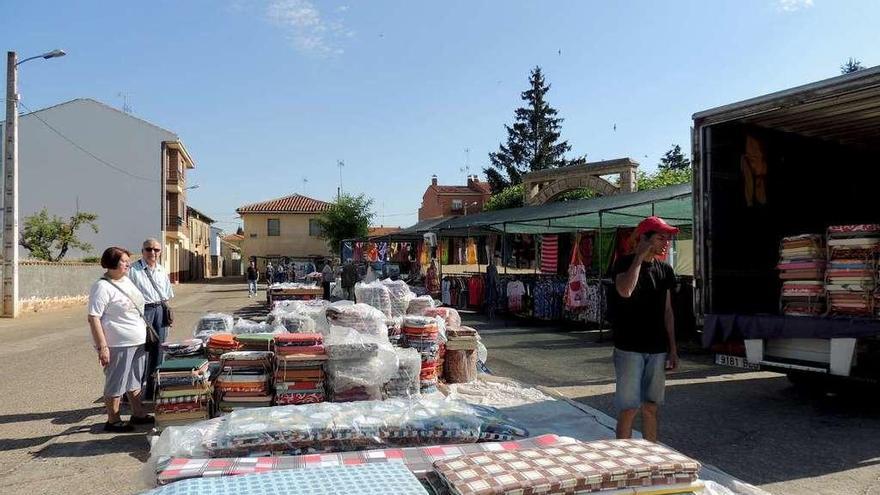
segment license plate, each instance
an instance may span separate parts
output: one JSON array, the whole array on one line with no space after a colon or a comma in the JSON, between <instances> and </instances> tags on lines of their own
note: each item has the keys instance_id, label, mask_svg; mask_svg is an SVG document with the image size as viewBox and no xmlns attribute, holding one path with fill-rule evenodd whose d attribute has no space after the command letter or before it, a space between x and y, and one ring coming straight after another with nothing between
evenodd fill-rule
<instances>
[{"instance_id":1,"label":"license plate","mask_svg":"<svg viewBox=\"0 0 880 495\"><path fill-rule=\"evenodd\" d=\"M719 365L753 370L758 370L760 369L759 365L748 361L743 357L720 354L716 354L715 359L715 363Z\"/></svg>"}]
</instances>

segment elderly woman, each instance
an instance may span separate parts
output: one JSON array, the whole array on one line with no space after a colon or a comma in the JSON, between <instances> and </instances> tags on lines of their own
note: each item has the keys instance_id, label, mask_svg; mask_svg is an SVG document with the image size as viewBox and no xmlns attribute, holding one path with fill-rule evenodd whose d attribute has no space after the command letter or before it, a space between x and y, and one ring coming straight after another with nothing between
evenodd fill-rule
<instances>
[{"instance_id":1,"label":"elderly woman","mask_svg":"<svg viewBox=\"0 0 880 495\"><path fill-rule=\"evenodd\" d=\"M146 356L144 347L147 335L147 330L143 315L144 298L127 276L130 265L130 252L118 246L105 249L100 264L108 271L91 288L89 300L88 319L99 362L105 373L104 398L108 417L103 429L108 432L132 432L135 424L154 424L154 418L146 414L140 396ZM123 394L127 394L132 411L129 423L122 421L120 415L120 399Z\"/></svg>"}]
</instances>

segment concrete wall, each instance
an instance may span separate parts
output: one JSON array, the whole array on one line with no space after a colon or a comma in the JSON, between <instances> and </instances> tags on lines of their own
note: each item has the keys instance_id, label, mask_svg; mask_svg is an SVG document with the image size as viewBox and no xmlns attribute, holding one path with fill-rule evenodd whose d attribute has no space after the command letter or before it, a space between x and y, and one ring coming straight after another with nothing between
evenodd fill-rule
<instances>
[{"instance_id":1,"label":"concrete wall","mask_svg":"<svg viewBox=\"0 0 880 495\"><path fill-rule=\"evenodd\" d=\"M105 271L99 264L72 262L62 262L54 263L38 261L20 261L19 281L20 301L23 311L36 311L61 307L73 304L81 304L87 301L88 295L91 287L97 279L101 277Z\"/></svg>"},{"instance_id":2,"label":"concrete wall","mask_svg":"<svg viewBox=\"0 0 880 495\"><path fill-rule=\"evenodd\" d=\"M97 213L100 232L96 234L87 228L80 230L82 239L94 246L91 254L72 250L67 257L99 256L105 248L114 245L122 246L134 252L140 252L141 243L145 237L162 238L161 204L164 200L161 179L162 157L162 142L177 139L177 135L93 100L79 99L35 112L38 116L78 145L101 159L124 171L115 170L79 149L50 129L33 114L23 115L19 121L20 195L20 221L46 207L50 215L69 217L78 210Z\"/></svg>"},{"instance_id":3,"label":"concrete wall","mask_svg":"<svg viewBox=\"0 0 880 495\"><path fill-rule=\"evenodd\" d=\"M313 257L326 256L331 254L325 240L319 237L309 235L309 220L319 218L321 214L260 214L246 213L242 215L244 226L244 240L242 244L242 259L247 260L252 256ZM268 236L268 222L270 218L280 219L280 236ZM265 264L265 260L257 264L261 269Z\"/></svg>"}]
</instances>

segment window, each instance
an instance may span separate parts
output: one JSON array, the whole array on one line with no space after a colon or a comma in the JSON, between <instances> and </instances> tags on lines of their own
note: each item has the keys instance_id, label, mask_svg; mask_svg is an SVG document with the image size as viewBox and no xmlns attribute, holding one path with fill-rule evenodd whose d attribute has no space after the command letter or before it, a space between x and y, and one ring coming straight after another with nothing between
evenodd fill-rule
<instances>
[{"instance_id":1,"label":"window","mask_svg":"<svg viewBox=\"0 0 880 495\"><path fill-rule=\"evenodd\" d=\"M451 203L451 209L454 211L459 211L463 209L463 201L460 199L453 199Z\"/></svg>"},{"instance_id":2,"label":"window","mask_svg":"<svg viewBox=\"0 0 880 495\"><path fill-rule=\"evenodd\" d=\"M315 237L320 237L323 235L324 231L321 225L317 219L309 219L309 235Z\"/></svg>"},{"instance_id":3,"label":"window","mask_svg":"<svg viewBox=\"0 0 880 495\"><path fill-rule=\"evenodd\" d=\"M280 219L267 219L267 236L280 236Z\"/></svg>"}]
</instances>

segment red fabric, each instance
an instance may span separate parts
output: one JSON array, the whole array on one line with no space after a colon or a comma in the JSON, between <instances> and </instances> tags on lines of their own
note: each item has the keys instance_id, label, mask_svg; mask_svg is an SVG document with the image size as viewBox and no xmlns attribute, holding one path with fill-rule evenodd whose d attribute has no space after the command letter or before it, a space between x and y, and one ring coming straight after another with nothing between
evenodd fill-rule
<instances>
[{"instance_id":1,"label":"red fabric","mask_svg":"<svg viewBox=\"0 0 880 495\"><path fill-rule=\"evenodd\" d=\"M468 302L471 307L481 307L483 300L483 293L484 287L483 278L480 276L474 276L469 279L468 284Z\"/></svg>"},{"instance_id":2,"label":"red fabric","mask_svg":"<svg viewBox=\"0 0 880 495\"><path fill-rule=\"evenodd\" d=\"M541 272L555 274L558 270L558 235L542 235L541 256Z\"/></svg>"}]
</instances>

